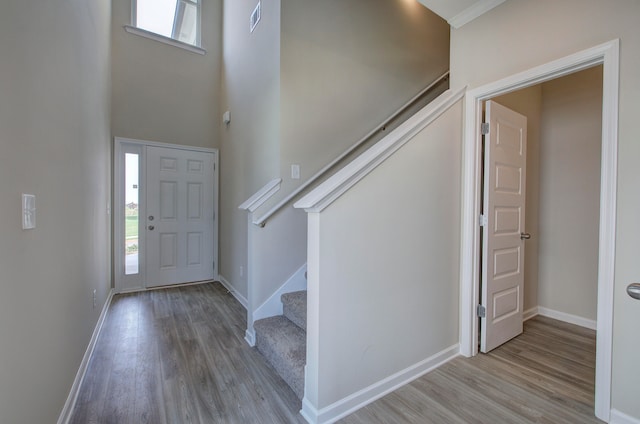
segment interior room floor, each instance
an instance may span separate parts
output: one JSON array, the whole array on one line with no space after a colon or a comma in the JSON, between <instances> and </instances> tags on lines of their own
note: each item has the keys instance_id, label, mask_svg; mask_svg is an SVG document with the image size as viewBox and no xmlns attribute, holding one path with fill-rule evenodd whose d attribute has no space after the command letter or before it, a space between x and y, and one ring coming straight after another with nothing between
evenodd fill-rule
<instances>
[{"instance_id":1,"label":"interior room floor","mask_svg":"<svg viewBox=\"0 0 640 424\"><path fill-rule=\"evenodd\" d=\"M300 401L257 351L243 340L246 327L246 311L218 282L115 296L109 310L87 370L70 423L136 423L170 424L203 423L305 423L300 413ZM600 423L593 415L595 332L546 318L538 317L526 322L524 334L486 355L456 359L341 420L343 424L412 423Z\"/></svg>"},{"instance_id":2,"label":"interior room floor","mask_svg":"<svg viewBox=\"0 0 640 424\"><path fill-rule=\"evenodd\" d=\"M489 424L556 423L603 423L594 417L595 345L595 331L539 316L525 322L523 334L487 354L480 354L472 358L459 357L345 418L341 424L402 423L485 423Z\"/></svg>"}]
</instances>

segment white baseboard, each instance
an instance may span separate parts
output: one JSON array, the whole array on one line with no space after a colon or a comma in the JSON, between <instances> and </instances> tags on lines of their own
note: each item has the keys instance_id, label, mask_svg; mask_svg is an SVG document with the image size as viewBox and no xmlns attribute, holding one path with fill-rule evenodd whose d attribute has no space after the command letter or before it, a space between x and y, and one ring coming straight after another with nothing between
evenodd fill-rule
<instances>
[{"instance_id":1,"label":"white baseboard","mask_svg":"<svg viewBox=\"0 0 640 424\"><path fill-rule=\"evenodd\" d=\"M307 282L305 275L307 267L305 262L305 264L289 277L287 281L279 288L261 305L253 312L253 321L255 321L266 318L283 314L283 306L281 300L281 296L286 293L303 290L306 290L307 286Z\"/></svg>"},{"instance_id":2,"label":"white baseboard","mask_svg":"<svg viewBox=\"0 0 640 424\"><path fill-rule=\"evenodd\" d=\"M76 375L69 394L57 422L59 424L65 424L69 422L79 394L79 389L85 376L90 358L93 353L95 346L103 325L114 294L114 289L111 289L108 295L99 317L88 345Z\"/></svg>"},{"instance_id":3,"label":"white baseboard","mask_svg":"<svg viewBox=\"0 0 640 424\"><path fill-rule=\"evenodd\" d=\"M248 346L254 347L256 342L255 330L251 329L252 330L247 329L245 333L245 341L250 345Z\"/></svg>"},{"instance_id":4,"label":"white baseboard","mask_svg":"<svg viewBox=\"0 0 640 424\"><path fill-rule=\"evenodd\" d=\"M248 300L234 288L232 284L231 284L221 275L219 275L218 281L232 294L245 309L245 310L248 309Z\"/></svg>"},{"instance_id":5,"label":"white baseboard","mask_svg":"<svg viewBox=\"0 0 640 424\"><path fill-rule=\"evenodd\" d=\"M609 423L612 424L640 424L640 419L632 417L615 409L612 409L610 418Z\"/></svg>"},{"instance_id":6,"label":"white baseboard","mask_svg":"<svg viewBox=\"0 0 640 424\"><path fill-rule=\"evenodd\" d=\"M539 306L538 307L538 314L546 317L558 320L583 327L593 330L596 330L597 324L596 320L593 320L562 312Z\"/></svg>"},{"instance_id":7,"label":"white baseboard","mask_svg":"<svg viewBox=\"0 0 640 424\"><path fill-rule=\"evenodd\" d=\"M333 423L404 385L420 377L430 371L453 359L459 355L460 344L456 344L426 359L380 381L330 405L319 410L314 407L306 397L302 400L302 406L301 415L311 424L326 424Z\"/></svg>"},{"instance_id":8,"label":"white baseboard","mask_svg":"<svg viewBox=\"0 0 640 424\"><path fill-rule=\"evenodd\" d=\"M523 322L524 322L532 318L533 318L539 314L538 307L536 306L537 307L533 307L523 312Z\"/></svg>"}]
</instances>

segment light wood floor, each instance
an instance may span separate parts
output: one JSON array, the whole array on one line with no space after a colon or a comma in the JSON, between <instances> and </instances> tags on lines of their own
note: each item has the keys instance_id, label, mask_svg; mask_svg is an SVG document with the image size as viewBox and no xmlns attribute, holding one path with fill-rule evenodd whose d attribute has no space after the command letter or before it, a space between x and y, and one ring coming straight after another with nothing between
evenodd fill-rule
<instances>
[{"instance_id":1,"label":"light wood floor","mask_svg":"<svg viewBox=\"0 0 640 424\"><path fill-rule=\"evenodd\" d=\"M246 323L244 308L219 284L215 283L115 296L88 367L71 420L73 424L100 423L151 423L155 424L218 423L305 423L299 413L301 403L255 349L249 347L243 339ZM479 355L473 359L458 358L343 419L342 424L410 423L599 423L593 416L593 396L595 353L595 333L591 331L540 317L525 322L525 334L487 355Z\"/></svg>"},{"instance_id":2,"label":"light wood floor","mask_svg":"<svg viewBox=\"0 0 640 424\"><path fill-rule=\"evenodd\" d=\"M219 283L196 285L115 296L88 367L71 420L71 424L103 423L126 424L249 423L305 423L299 414L300 401L257 351L249 346L243 339L246 328L246 314L244 309Z\"/></svg>"},{"instance_id":3,"label":"light wood floor","mask_svg":"<svg viewBox=\"0 0 640 424\"><path fill-rule=\"evenodd\" d=\"M344 424L403 423L449 423L453 424L480 423L494 424L503 423L516 424L525 423L574 424L603 423L594 416L595 344L595 331L543 317L537 317L525 322L523 334L489 353L470 358L457 358L358 411L340 422Z\"/></svg>"}]
</instances>

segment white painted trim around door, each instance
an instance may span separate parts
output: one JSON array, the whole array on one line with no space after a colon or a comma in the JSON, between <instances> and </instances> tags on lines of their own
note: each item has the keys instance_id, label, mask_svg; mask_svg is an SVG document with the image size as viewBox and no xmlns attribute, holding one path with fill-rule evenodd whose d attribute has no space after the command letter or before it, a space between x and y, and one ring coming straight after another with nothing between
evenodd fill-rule
<instances>
[{"instance_id":1,"label":"white painted trim around door","mask_svg":"<svg viewBox=\"0 0 640 424\"><path fill-rule=\"evenodd\" d=\"M479 275L480 229L478 223L480 212L480 174L481 170L480 127L482 112L481 103L485 100L598 65L603 65L603 97L600 217L596 358L595 413L598 418L609 422L611 403L611 375L612 353L614 273L615 253L617 167L619 74L619 40L614 40L468 91L465 100L463 155L461 256L460 305L460 353L466 357L478 354L478 330L475 306L479 303Z\"/></svg>"},{"instance_id":2,"label":"white painted trim around door","mask_svg":"<svg viewBox=\"0 0 640 424\"><path fill-rule=\"evenodd\" d=\"M123 178L124 172L122 160L122 156L128 148L135 147L140 155L141 162L140 174L145 175L145 148L149 146L184 150L196 152L210 153L214 155L213 200L214 204L213 249L213 257L215 262L214 279L219 280L219 154L218 149L207 148L134 139L114 137L113 176L113 190L112 211L124 210L124 193L123 189L124 183ZM124 275L123 251L124 247L124 232L118 230L124 228L124 218L118 214L113 212L113 269L115 292L119 293L131 291L145 290L144 262L140 262L141 281L139 287L125 287L123 283ZM145 217L144 203L141 199L140 215ZM140 243L144 243L141 238Z\"/></svg>"}]
</instances>

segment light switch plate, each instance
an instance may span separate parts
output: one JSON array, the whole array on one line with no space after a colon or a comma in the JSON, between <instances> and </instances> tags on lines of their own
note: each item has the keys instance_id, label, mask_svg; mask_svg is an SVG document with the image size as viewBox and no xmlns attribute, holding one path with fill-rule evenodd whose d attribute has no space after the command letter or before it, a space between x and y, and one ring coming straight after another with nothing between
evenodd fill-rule
<instances>
[{"instance_id":1,"label":"light switch plate","mask_svg":"<svg viewBox=\"0 0 640 424\"><path fill-rule=\"evenodd\" d=\"M36 225L36 214L35 199L35 195L27 194L22 194L22 229L34 229Z\"/></svg>"}]
</instances>

